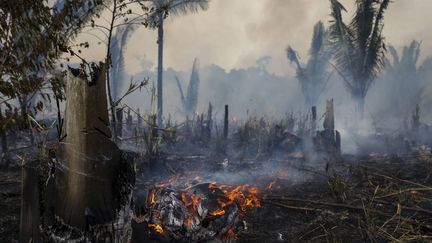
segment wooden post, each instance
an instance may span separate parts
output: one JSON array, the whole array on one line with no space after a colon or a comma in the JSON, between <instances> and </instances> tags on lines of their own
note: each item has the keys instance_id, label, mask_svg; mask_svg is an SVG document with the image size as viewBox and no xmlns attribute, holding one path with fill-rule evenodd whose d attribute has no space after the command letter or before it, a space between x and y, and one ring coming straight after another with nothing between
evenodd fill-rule
<instances>
[{"instance_id":1,"label":"wooden post","mask_svg":"<svg viewBox=\"0 0 432 243\"><path fill-rule=\"evenodd\" d=\"M317 113L317 111L316 106L312 106L311 110L312 112L312 125L311 123L312 127L311 128L312 132L312 136L315 136L316 130Z\"/></svg>"},{"instance_id":2,"label":"wooden post","mask_svg":"<svg viewBox=\"0 0 432 243\"><path fill-rule=\"evenodd\" d=\"M38 172L36 168L38 161L34 161L26 164L22 166L21 170L22 176L22 196L21 205L20 228L20 242L25 243L32 242L37 243L41 242L40 229L39 231L40 219L39 197L38 176Z\"/></svg>"},{"instance_id":3,"label":"wooden post","mask_svg":"<svg viewBox=\"0 0 432 243\"><path fill-rule=\"evenodd\" d=\"M212 105L209 101L209 104L207 116L207 139L210 140L211 138L211 133L213 124L212 117Z\"/></svg>"},{"instance_id":4,"label":"wooden post","mask_svg":"<svg viewBox=\"0 0 432 243\"><path fill-rule=\"evenodd\" d=\"M228 136L228 124L229 110L228 105L225 105L224 121L224 139L227 140Z\"/></svg>"}]
</instances>

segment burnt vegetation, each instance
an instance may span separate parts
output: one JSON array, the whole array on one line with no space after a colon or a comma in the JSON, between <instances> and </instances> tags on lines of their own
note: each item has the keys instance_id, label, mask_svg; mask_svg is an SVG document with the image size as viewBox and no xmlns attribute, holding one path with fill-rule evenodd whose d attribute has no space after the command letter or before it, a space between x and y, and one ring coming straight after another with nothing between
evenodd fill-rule
<instances>
[{"instance_id":1,"label":"burnt vegetation","mask_svg":"<svg viewBox=\"0 0 432 243\"><path fill-rule=\"evenodd\" d=\"M204 11L210 6L208 0L171 0L165 1L103 0L41 1L20 0L0 4L0 131L1 149L0 172L0 242L431 242L432 235L432 135L424 109L428 100L426 90L430 77L431 58L426 58L420 65L421 42L413 41L399 53L394 46L384 44L384 13L392 2L387 0L355 0L355 11L349 24L341 19L346 8L337 0L329 0L331 20L328 24L320 21L313 28L308 60L304 64L294 47L288 47L284 53L294 68L303 100L297 103L300 111L285 111L274 117L246 109L246 115L237 114L226 101L227 96L242 92L223 82L224 97L209 102L200 95L204 78L196 58L193 62L188 85L174 73L171 80L163 75L164 20L169 16ZM158 62L156 81L150 75L138 80L129 77L125 70L127 42L139 27L157 30ZM324 95L335 77L357 103L355 121L345 127L342 121L349 116L339 109L340 103ZM361 128L368 95L374 82L387 85L381 95L391 97L382 102L382 114L370 114L373 125L365 134ZM91 46L89 42L77 43L81 33L90 33L104 48L103 60L92 62L83 57ZM165 116L163 103L173 97L162 97L163 81L173 82L176 92L179 111ZM257 60L258 68L237 72L251 79L265 77L269 57ZM149 96L149 109L141 110L127 98L136 93ZM355 143L356 153L343 151L349 143ZM393 95L405 93L404 100Z\"/></svg>"}]
</instances>

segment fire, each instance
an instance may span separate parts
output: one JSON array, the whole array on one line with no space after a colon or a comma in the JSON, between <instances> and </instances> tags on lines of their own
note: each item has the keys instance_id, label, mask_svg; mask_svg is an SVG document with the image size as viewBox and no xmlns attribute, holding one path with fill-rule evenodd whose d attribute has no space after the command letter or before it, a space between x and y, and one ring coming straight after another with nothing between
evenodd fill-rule
<instances>
[{"instance_id":1,"label":"fire","mask_svg":"<svg viewBox=\"0 0 432 243\"><path fill-rule=\"evenodd\" d=\"M224 208L229 205L236 203L244 213L249 209L257 208L261 206L259 198L260 190L256 187L251 186L247 184L238 186L234 188L228 185L217 186L216 183L209 184L209 189L219 187L223 191L225 195L228 199L228 201L224 201L217 198L217 202L220 208L211 213L211 215L216 216L224 214L225 212Z\"/></svg>"},{"instance_id":2,"label":"fire","mask_svg":"<svg viewBox=\"0 0 432 243\"><path fill-rule=\"evenodd\" d=\"M184 191L183 193L182 191L181 196L182 201L186 207L191 212L196 212L198 209L199 204L201 201L202 200L200 196L194 194L188 195Z\"/></svg>"},{"instance_id":3,"label":"fire","mask_svg":"<svg viewBox=\"0 0 432 243\"><path fill-rule=\"evenodd\" d=\"M211 216L217 216L225 214L225 210L221 209L219 209L209 214L213 215Z\"/></svg>"},{"instance_id":4,"label":"fire","mask_svg":"<svg viewBox=\"0 0 432 243\"><path fill-rule=\"evenodd\" d=\"M148 224L148 227L152 228L152 229L158 233L162 234L164 231L161 225L155 224Z\"/></svg>"}]
</instances>

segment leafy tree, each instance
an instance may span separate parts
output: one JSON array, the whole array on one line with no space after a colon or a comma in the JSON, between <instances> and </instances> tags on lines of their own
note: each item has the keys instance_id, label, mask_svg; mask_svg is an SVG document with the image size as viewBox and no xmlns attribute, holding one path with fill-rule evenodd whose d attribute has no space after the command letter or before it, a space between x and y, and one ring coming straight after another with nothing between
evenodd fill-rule
<instances>
[{"instance_id":1,"label":"leafy tree","mask_svg":"<svg viewBox=\"0 0 432 243\"><path fill-rule=\"evenodd\" d=\"M342 11L346 11L343 5L337 0L330 0L331 4L331 11L330 42L332 47L337 70L342 77L347 88L356 102L358 111L363 117L365 98L368 91L384 64L384 55L386 50L382 33L384 25L384 13L388 6L391 0L356 0L356 12L349 25L343 21L342 15Z\"/></svg>"},{"instance_id":2,"label":"leafy tree","mask_svg":"<svg viewBox=\"0 0 432 243\"><path fill-rule=\"evenodd\" d=\"M42 110L42 103L32 104L31 100L39 91L44 99L50 100L50 96L40 91L44 89L52 89L55 96L60 93L63 86L51 78L56 62L63 52L68 51L69 42L80 28L82 24L89 20L89 16L98 12L102 1L88 0L74 0L62 2L58 1L53 8L49 6L48 1L16 0L18 1L2 1L0 6L0 82L1 104L5 105L10 109L19 109L21 114L20 124L25 127L29 125L28 115L31 111L32 106L38 110ZM16 119L5 118L2 122L8 122ZM13 107L17 102L20 107ZM6 127L3 123L2 128Z\"/></svg>"},{"instance_id":3,"label":"leafy tree","mask_svg":"<svg viewBox=\"0 0 432 243\"><path fill-rule=\"evenodd\" d=\"M150 16L154 26L158 28L158 70L157 93L157 123L159 127L162 127L163 105L163 55L164 25L164 20L169 14L176 15L180 15L185 14L189 12L196 12L199 10L205 10L208 8L208 4L209 0L150 0L152 7L157 10Z\"/></svg>"},{"instance_id":4,"label":"leafy tree","mask_svg":"<svg viewBox=\"0 0 432 243\"><path fill-rule=\"evenodd\" d=\"M289 46L286 51L288 60L296 64L297 72L297 78L300 83L303 95L304 95L307 106L316 106L320 96L324 91L330 77L327 71L327 67L331 57L331 53L328 47L328 33L324 27L323 23L320 20L314 27L314 29L311 46L309 52L310 57L305 67L301 65L296 51Z\"/></svg>"}]
</instances>

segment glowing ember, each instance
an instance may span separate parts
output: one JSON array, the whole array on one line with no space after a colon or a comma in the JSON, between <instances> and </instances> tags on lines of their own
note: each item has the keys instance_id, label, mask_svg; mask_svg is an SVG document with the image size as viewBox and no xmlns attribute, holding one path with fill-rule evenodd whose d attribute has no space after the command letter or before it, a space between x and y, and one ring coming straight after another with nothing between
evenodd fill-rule
<instances>
[{"instance_id":1,"label":"glowing ember","mask_svg":"<svg viewBox=\"0 0 432 243\"><path fill-rule=\"evenodd\" d=\"M158 233L162 234L164 231L161 225L155 224L148 224L148 227L152 228L152 229Z\"/></svg>"},{"instance_id":2,"label":"glowing ember","mask_svg":"<svg viewBox=\"0 0 432 243\"><path fill-rule=\"evenodd\" d=\"M225 214L225 210L221 209L219 209L209 214L213 215L211 216L217 216Z\"/></svg>"},{"instance_id":3,"label":"glowing ember","mask_svg":"<svg viewBox=\"0 0 432 243\"><path fill-rule=\"evenodd\" d=\"M167 182L163 183L159 183L149 190L147 196L147 204L148 209L145 218L150 228L161 234L165 234L179 240L187 239L191 242L205 242L211 239L217 238L222 239L226 237L230 238L236 236L235 225L239 217L252 209L260 207L261 191L256 187L248 185L230 186L232 185L220 185L214 182L210 183L190 184L185 182L186 188L180 189L169 183L178 184L177 177ZM195 176L194 180L198 181L202 179Z\"/></svg>"}]
</instances>

